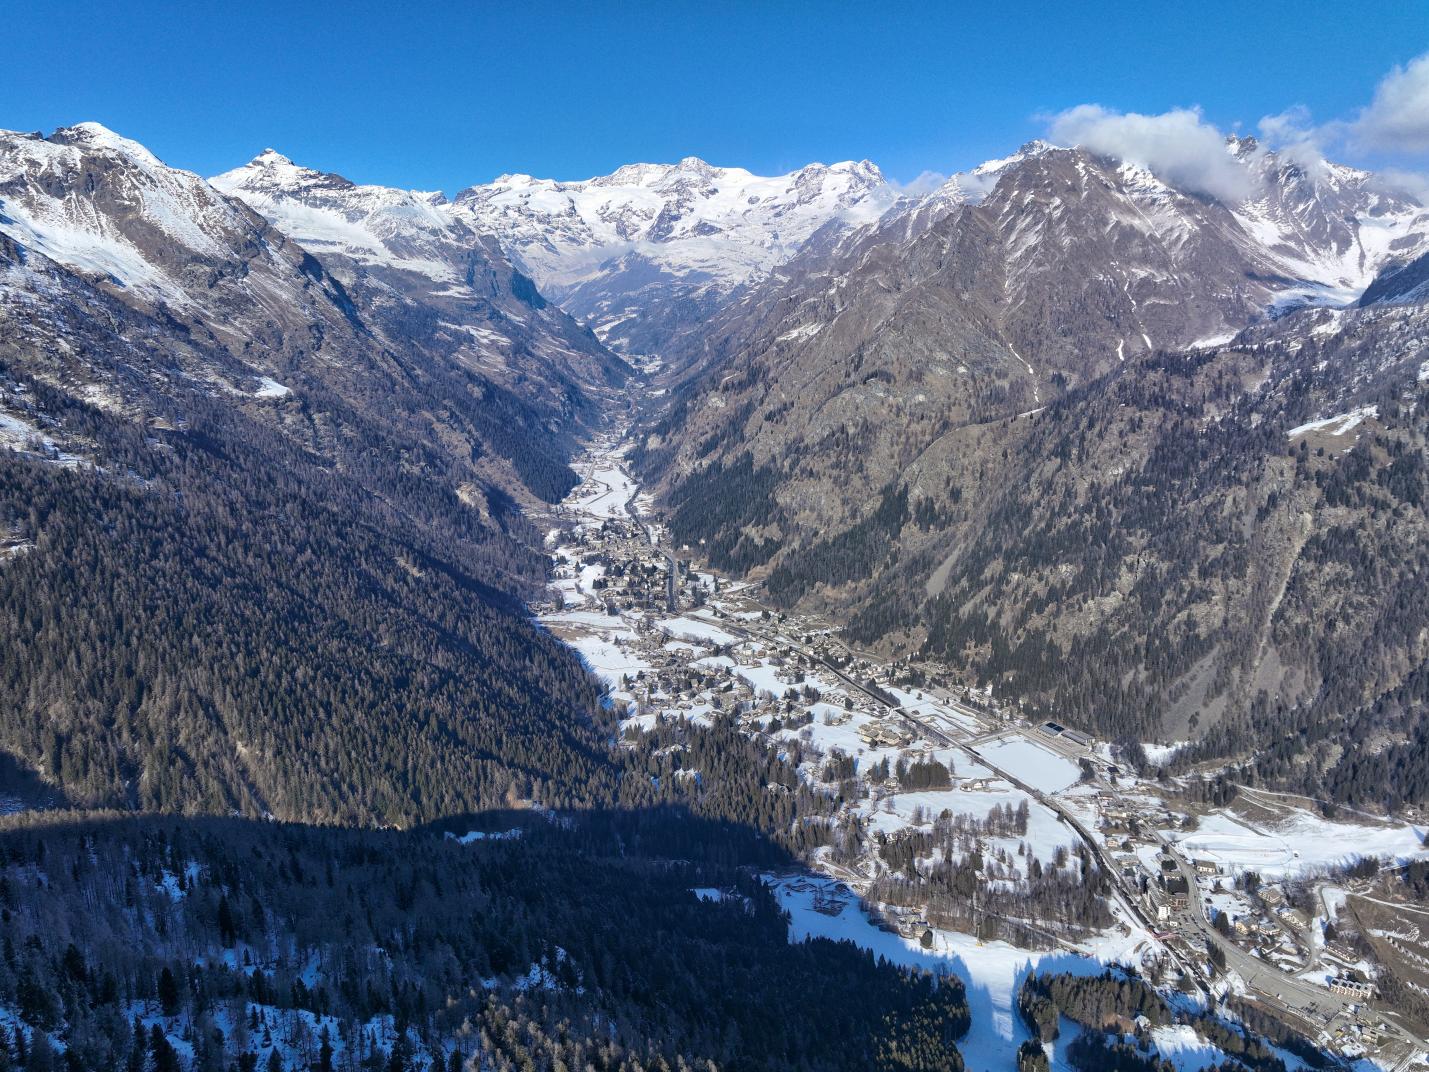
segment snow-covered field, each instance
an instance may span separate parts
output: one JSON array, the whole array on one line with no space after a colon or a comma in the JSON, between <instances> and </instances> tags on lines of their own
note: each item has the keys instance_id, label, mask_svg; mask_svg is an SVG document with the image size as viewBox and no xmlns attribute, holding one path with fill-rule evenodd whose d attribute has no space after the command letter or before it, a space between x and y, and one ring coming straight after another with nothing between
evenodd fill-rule
<instances>
[{"instance_id":1,"label":"snow-covered field","mask_svg":"<svg viewBox=\"0 0 1429 1072\"><path fill-rule=\"evenodd\" d=\"M1014 737L988 743L980 747L980 753L992 764L1007 771L1020 780L1046 793L1054 793L1076 784L1080 777L1080 770L1077 765L1028 739Z\"/></svg>"},{"instance_id":2,"label":"snow-covered field","mask_svg":"<svg viewBox=\"0 0 1429 1072\"><path fill-rule=\"evenodd\" d=\"M567 497L562 505L580 519L579 527L596 527L604 521L628 516L628 505L636 499L639 487L624 468L621 459L623 452L621 448L612 448L599 446L590 456L573 463L572 468L582 478L580 483Z\"/></svg>"},{"instance_id":3,"label":"snow-covered field","mask_svg":"<svg viewBox=\"0 0 1429 1072\"><path fill-rule=\"evenodd\" d=\"M996 1072L1014 1068L1016 1048L1029 1035L1014 1009L1016 990L1032 969L1093 975L1101 973L1109 963L1136 963L1150 936L1135 929L1108 938L1091 957L1068 952L1029 952L1001 942L984 942L956 932L934 931L933 947L925 950L917 941L878 929L855 898L846 895L843 908L832 916L814 909L815 890L834 893L834 881L802 876L774 882L773 887L780 904L791 916L790 940L799 941L816 936L850 941L895 964L958 976L967 990L972 1023L969 1033L958 1045L968 1069L977 1072Z\"/></svg>"},{"instance_id":4,"label":"snow-covered field","mask_svg":"<svg viewBox=\"0 0 1429 1072\"><path fill-rule=\"evenodd\" d=\"M1026 793L999 781L1001 788L933 790L893 794L876 801L865 802L862 811L867 815L869 831L891 833L911 826L920 809L925 827L946 811L954 815L983 821L995 806L1015 809L1024 803L1028 805L1028 819L1026 835L988 838L989 847L1006 849L1016 862L1019 842L1026 842L1029 851L1045 864L1051 862L1059 846L1072 847L1077 839L1075 832L1066 824L1059 821L1051 810L1031 799Z\"/></svg>"},{"instance_id":5,"label":"snow-covered field","mask_svg":"<svg viewBox=\"0 0 1429 1072\"><path fill-rule=\"evenodd\" d=\"M1203 818L1197 831L1169 833L1189 857L1213 861L1232 873L1248 870L1257 870L1266 878L1288 877L1310 870L1330 867L1365 856L1394 859L1426 855L1423 829L1406 824L1364 824L1332 821L1299 809L1292 809L1287 819L1273 827L1252 826L1225 813L1216 813Z\"/></svg>"},{"instance_id":6,"label":"snow-covered field","mask_svg":"<svg viewBox=\"0 0 1429 1072\"><path fill-rule=\"evenodd\" d=\"M690 617L681 616L656 623L657 628L672 637L689 641L701 641L717 646L735 645L740 641L737 637L710 624Z\"/></svg>"},{"instance_id":7,"label":"snow-covered field","mask_svg":"<svg viewBox=\"0 0 1429 1072\"><path fill-rule=\"evenodd\" d=\"M734 674L749 685L757 695L767 693L777 698L783 696L789 688L802 688L806 682L802 674L791 674L779 668L765 664L752 665L736 664L733 668Z\"/></svg>"},{"instance_id":8,"label":"snow-covered field","mask_svg":"<svg viewBox=\"0 0 1429 1072\"><path fill-rule=\"evenodd\" d=\"M632 676L650 669L650 665L635 652L620 642L632 640L635 634L625 631L612 631L607 637L588 634L572 637L567 642L578 652L590 670L612 689L612 693L619 698L619 688L623 676Z\"/></svg>"}]
</instances>

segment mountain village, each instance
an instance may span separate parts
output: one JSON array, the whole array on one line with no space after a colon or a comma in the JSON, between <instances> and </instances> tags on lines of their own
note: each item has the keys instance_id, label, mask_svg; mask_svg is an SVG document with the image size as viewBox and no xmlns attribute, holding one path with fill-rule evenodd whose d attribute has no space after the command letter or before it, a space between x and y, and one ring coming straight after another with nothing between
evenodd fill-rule
<instances>
[{"instance_id":1,"label":"mountain village","mask_svg":"<svg viewBox=\"0 0 1429 1072\"><path fill-rule=\"evenodd\" d=\"M1112 925L1053 933L1042 920L1038 946L1101 962L1124 962L1206 1000L1247 994L1338 1054L1400 1068L1429 1047L1428 1030L1378 1001L1373 969L1361 954L1334 939L1334 923L1351 898L1372 897L1375 871L1351 866L1361 859L1392 862L1425 854L1422 827L1361 816L1333 821L1311 810L1313 803L1243 788L1232 806L1214 807L1190 798L1183 779L1156 778L1155 768L1173 749L1147 746L1149 770L1139 773L1104 742L1059 721L1028 719L1016 704L955 681L945 666L908 659L890 664L846 647L826 620L772 611L758 601L757 587L723 578L700 566L693 548L667 548L665 533L623 465L618 436L606 435L578 470L585 479L560 508L546 541L554 561L551 604L539 615L548 628L574 646L605 685L625 733L649 729L659 720L731 718L747 734L784 751L799 748L801 777L846 799L837 821L869 836L856 857L820 848L812 863L828 883L797 875L782 878L794 892L809 892L812 910L835 916L867 910L869 928L887 932L912 947L939 948L943 938L926 907L878 903L867 898L889 869L879 847L945 823L1016 814L1015 837L996 824L975 836L976 851L988 864L978 881L990 889L1028 875L1028 859L1056 868L1078 850L1108 875ZM1391 936L1391 950L1429 987L1429 923ZM893 771L942 770L911 792Z\"/></svg>"}]
</instances>

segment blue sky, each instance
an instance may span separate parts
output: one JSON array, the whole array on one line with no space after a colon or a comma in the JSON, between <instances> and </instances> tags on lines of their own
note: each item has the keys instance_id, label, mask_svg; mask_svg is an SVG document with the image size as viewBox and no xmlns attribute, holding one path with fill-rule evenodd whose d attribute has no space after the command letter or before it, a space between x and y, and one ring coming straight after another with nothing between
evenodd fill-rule
<instances>
[{"instance_id":1,"label":"blue sky","mask_svg":"<svg viewBox=\"0 0 1429 1072\"><path fill-rule=\"evenodd\" d=\"M5 18L10 47L0 68L0 127L44 130L91 118L145 143L170 163L209 174L236 166L270 144L298 161L364 181L451 191L510 170L568 179L588 177L636 160L667 161L690 155L770 174L819 160L869 157L897 180L955 170L1007 152L1047 129L1047 116L1086 103L1142 113L1196 105L1216 128L1253 130L1260 117L1303 104L1314 124L1351 120L1390 70L1429 50L1429 0L1137 2L823 3L462 3L158 2L97 3L42 0L11 5ZM1332 153L1367 163L1421 164L1381 146Z\"/></svg>"}]
</instances>

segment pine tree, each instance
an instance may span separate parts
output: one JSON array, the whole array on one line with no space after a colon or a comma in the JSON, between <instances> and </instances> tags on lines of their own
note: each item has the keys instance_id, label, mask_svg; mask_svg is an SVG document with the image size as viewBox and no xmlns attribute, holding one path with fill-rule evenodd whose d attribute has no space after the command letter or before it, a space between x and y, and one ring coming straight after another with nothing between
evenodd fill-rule
<instances>
[{"instance_id":1,"label":"pine tree","mask_svg":"<svg viewBox=\"0 0 1429 1072\"><path fill-rule=\"evenodd\" d=\"M173 1016L178 1013L180 1005L180 997L178 983L171 969L167 965L160 972L157 987L157 993L164 1016Z\"/></svg>"},{"instance_id":2,"label":"pine tree","mask_svg":"<svg viewBox=\"0 0 1429 1072\"><path fill-rule=\"evenodd\" d=\"M237 929L232 910L226 894L220 897L217 913L217 924L221 942L226 948L230 948L235 944L237 937Z\"/></svg>"},{"instance_id":3,"label":"pine tree","mask_svg":"<svg viewBox=\"0 0 1429 1072\"><path fill-rule=\"evenodd\" d=\"M150 1051L152 1059L152 1072L182 1072L179 1055L167 1038L159 1024L155 1024L152 1028L150 1039Z\"/></svg>"}]
</instances>

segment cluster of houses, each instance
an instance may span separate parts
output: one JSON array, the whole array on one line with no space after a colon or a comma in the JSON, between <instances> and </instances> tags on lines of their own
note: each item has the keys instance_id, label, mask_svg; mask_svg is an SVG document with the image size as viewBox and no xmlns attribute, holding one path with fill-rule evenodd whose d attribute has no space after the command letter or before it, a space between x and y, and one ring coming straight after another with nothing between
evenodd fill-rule
<instances>
[{"instance_id":1,"label":"cluster of houses","mask_svg":"<svg viewBox=\"0 0 1429 1072\"><path fill-rule=\"evenodd\" d=\"M857 734L868 746L876 748L889 747L905 747L913 742L914 736L906 727L900 726L884 719L874 719L858 727Z\"/></svg>"}]
</instances>

